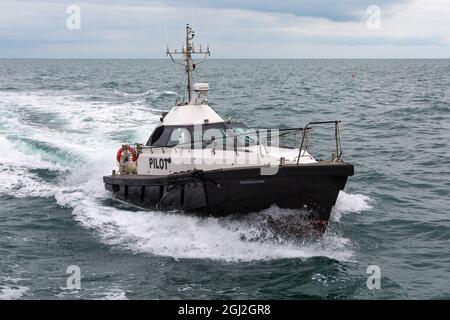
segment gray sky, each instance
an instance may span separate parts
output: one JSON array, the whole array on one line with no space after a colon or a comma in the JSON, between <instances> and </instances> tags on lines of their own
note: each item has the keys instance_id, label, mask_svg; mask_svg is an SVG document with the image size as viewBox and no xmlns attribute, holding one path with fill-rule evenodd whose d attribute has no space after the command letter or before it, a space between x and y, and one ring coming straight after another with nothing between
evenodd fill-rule
<instances>
[{"instance_id":1,"label":"gray sky","mask_svg":"<svg viewBox=\"0 0 450 320\"><path fill-rule=\"evenodd\" d=\"M319 0L161 0L157 1L131 0L96 0L72 1L50 0L41 1L29 0L0 0L0 57L13 58L164 58L166 44L173 48L180 48L186 23L190 23L196 32L197 43L210 44L214 58L450 58L450 0L343 0L339 1ZM80 30L76 22L77 15L66 11L70 5L76 5L80 10ZM372 4L380 9L379 15L375 8L368 9ZM67 27L68 18L72 27Z\"/></svg>"}]
</instances>

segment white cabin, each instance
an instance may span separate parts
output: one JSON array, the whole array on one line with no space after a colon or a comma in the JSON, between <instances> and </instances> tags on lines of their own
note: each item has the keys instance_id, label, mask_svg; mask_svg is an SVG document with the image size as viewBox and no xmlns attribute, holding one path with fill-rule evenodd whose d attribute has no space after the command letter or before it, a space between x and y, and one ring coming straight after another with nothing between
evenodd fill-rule
<instances>
[{"instance_id":1,"label":"white cabin","mask_svg":"<svg viewBox=\"0 0 450 320\"><path fill-rule=\"evenodd\" d=\"M201 170L206 171L234 167L275 167L286 164L296 164L300 153L298 148L282 147L275 142L268 143L242 123L226 121L219 116L207 103L207 93L210 87L206 84L202 83L193 85L194 90L190 103L173 107L166 115L161 118L161 122L152 134L138 159L137 168L137 173L141 175L163 175L192 170ZM317 162L308 152L302 150L299 163L304 164Z\"/></svg>"}]
</instances>

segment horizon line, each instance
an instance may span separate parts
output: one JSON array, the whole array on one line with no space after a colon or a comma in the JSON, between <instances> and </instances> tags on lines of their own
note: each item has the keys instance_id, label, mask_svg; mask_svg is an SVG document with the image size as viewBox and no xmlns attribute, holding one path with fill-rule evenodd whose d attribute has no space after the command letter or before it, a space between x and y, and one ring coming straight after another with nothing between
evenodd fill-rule
<instances>
[{"instance_id":1,"label":"horizon line","mask_svg":"<svg viewBox=\"0 0 450 320\"><path fill-rule=\"evenodd\" d=\"M260 58L253 57L251 58L208 58L208 60L434 60L446 60L450 59L450 57L369 57L342 57L330 58L332 57L324 58L293 58L270 58L272 57ZM128 57L124 58L114 57L51 57L0 57L1 60L166 60L166 57L157 58L151 57Z\"/></svg>"}]
</instances>

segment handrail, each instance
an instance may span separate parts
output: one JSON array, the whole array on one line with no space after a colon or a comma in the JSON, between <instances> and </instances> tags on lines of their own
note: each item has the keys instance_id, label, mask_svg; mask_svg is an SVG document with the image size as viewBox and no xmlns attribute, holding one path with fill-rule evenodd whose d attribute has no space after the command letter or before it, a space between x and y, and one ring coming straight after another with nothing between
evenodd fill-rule
<instances>
[{"instance_id":1,"label":"handrail","mask_svg":"<svg viewBox=\"0 0 450 320\"><path fill-rule=\"evenodd\" d=\"M333 120L335 121L327 121L309 122L304 128L301 143L299 149L299 155L297 159L297 165L299 164L300 160L301 157L307 152L308 146L308 132L311 126L313 125L330 124L334 123L335 125L335 133L336 155L336 161L340 160L342 155L342 147L341 142L340 125L341 121L337 120ZM304 145L305 145L305 149L302 156L302 150ZM306 145L305 143L306 140Z\"/></svg>"}]
</instances>

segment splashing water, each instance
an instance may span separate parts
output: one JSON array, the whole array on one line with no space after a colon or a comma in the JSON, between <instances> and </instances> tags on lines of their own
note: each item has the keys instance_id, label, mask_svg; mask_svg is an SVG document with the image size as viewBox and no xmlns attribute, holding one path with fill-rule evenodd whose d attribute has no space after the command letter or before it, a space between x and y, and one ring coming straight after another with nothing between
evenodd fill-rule
<instances>
[{"instance_id":1,"label":"splashing water","mask_svg":"<svg viewBox=\"0 0 450 320\"><path fill-rule=\"evenodd\" d=\"M28 287L21 285L24 279L20 278L10 277L6 276L8 277L0 277L0 300L13 300L20 299L29 289Z\"/></svg>"},{"instance_id":2,"label":"splashing water","mask_svg":"<svg viewBox=\"0 0 450 320\"><path fill-rule=\"evenodd\" d=\"M21 298L29 289L29 288L22 286L0 286L0 300L15 300Z\"/></svg>"},{"instance_id":3,"label":"splashing water","mask_svg":"<svg viewBox=\"0 0 450 320\"><path fill-rule=\"evenodd\" d=\"M372 207L370 204L372 201L368 196L360 194L348 194L342 191L341 191L336 202L335 206L332 211L331 219L334 221L339 222L342 216L349 213L359 213L363 211L371 209Z\"/></svg>"}]
</instances>

